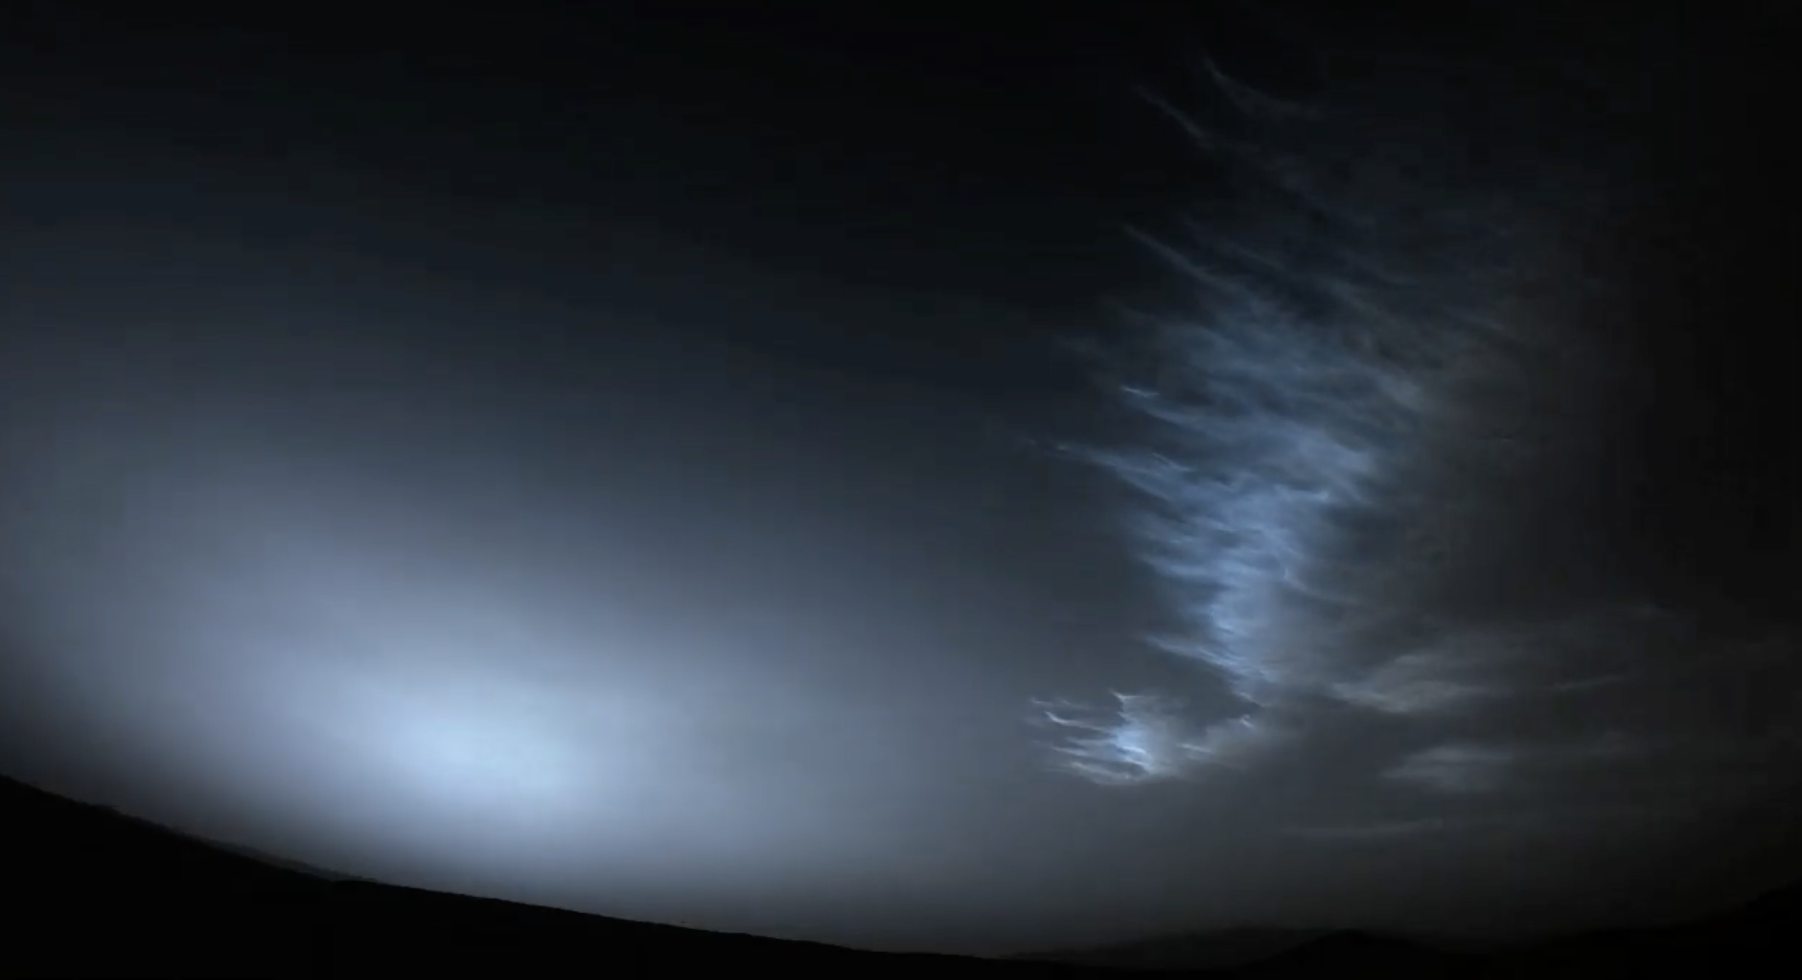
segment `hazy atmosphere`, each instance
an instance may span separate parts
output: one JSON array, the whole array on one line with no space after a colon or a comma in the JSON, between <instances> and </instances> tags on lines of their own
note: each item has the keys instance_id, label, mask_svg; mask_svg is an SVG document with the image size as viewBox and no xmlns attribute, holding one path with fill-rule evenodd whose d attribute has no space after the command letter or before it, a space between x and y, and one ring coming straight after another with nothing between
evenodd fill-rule
<instances>
[{"instance_id":1,"label":"hazy atmosphere","mask_svg":"<svg viewBox=\"0 0 1802 980\"><path fill-rule=\"evenodd\" d=\"M1802 871L1778 833L1801 813L1797 435L1795 17L1769 4L1695 6L1693 12L1476 3L1469 17L1361 19L1327 4L1097 4L988 20L614 3L559 20L354 26L252 13L182 26L127 23L59 8L22 15L0 50L0 755L7 775L339 873L624 916L873 947L1000 952L1267 924L1509 933L1671 913L1736 899Z\"/></svg>"}]
</instances>

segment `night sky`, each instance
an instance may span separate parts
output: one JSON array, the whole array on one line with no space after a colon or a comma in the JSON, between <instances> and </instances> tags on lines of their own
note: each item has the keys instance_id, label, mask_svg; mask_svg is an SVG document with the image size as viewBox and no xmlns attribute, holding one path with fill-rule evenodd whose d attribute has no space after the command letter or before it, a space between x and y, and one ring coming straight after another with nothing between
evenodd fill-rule
<instances>
[{"instance_id":1,"label":"night sky","mask_svg":"<svg viewBox=\"0 0 1802 980\"><path fill-rule=\"evenodd\" d=\"M361 21L240 11L206 22L22 4L0 59L0 769L44 786L342 873L616 915L877 947L997 952L1270 924L1513 933L1676 913L1743 897L1802 871L1782 833L1802 812L1796 258L1795 18L1775 5L1474 5L1469 15L1354 14L1323 3L905 9L617 3Z\"/></svg>"}]
</instances>

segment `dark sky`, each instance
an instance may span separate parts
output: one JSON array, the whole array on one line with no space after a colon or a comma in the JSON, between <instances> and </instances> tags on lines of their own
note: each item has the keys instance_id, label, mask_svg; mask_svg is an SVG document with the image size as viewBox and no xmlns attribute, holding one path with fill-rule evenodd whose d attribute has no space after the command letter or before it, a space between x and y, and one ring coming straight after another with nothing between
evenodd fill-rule
<instances>
[{"instance_id":1,"label":"dark sky","mask_svg":"<svg viewBox=\"0 0 1802 980\"><path fill-rule=\"evenodd\" d=\"M643 918L874 946L999 951L1247 925L1513 930L1585 924L1727 900L1799 870L1776 833L1796 812L1802 713L1797 655L1795 236L1794 21L1766 4L1654 15L1622 6L1362 20L1332 7L1110 4L1031 16L627 3L361 23L247 12L204 24L25 6L0 65L0 762L9 774L321 866L390 880Z\"/></svg>"}]
</instances>

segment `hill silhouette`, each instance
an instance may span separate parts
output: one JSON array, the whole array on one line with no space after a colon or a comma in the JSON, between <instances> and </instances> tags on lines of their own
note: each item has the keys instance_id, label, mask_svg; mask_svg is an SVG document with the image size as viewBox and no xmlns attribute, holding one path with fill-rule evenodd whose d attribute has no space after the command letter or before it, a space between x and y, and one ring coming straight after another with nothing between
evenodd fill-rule
<instances>
[{"instance_id":1,"label":"hill silhouette","mask_svg":"<svg viewBox=\"0 0 1802 980\"><path fill-rule=\"evenodd\" d=\"M1795 926L1802 925L1802 887L1792 886L1727 912L1667 928L1602 932L1485 954L1449 952L1406 940L1358 932L1311 933L1252 929L1012 960L866 952L825 945L631 922L555 909L392 886L342 876L243 847L205 841L105 807L70 800L9 779L0 779L0 825L5 828L6 939L0 973L46 976L306 976L446 970L547 975L732 966L968 976L1143 976L1148 969L1194 976L1292 977L1339 976L1348 970L1392 977L1616 977L1771 970L1798 963Z\"/></svg>"}]
</instances>

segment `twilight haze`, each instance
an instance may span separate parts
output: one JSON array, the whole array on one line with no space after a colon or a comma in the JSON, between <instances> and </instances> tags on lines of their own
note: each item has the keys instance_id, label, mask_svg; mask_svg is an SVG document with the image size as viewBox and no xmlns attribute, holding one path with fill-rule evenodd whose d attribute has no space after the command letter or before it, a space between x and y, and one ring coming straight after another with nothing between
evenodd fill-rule
<instances>
[{"instance_id":1,"label":"twilight haze","mask_svg":"<svg viewBox=\"0 0 1802 980\"><path fill-rule=\"evenodd\" d=\"M1464 24L1224 2L974 24L742 11L689 21L659 5L613 4L582 22L334 24L262 15L189 26L130 24L59 9L8 28L0 182L0 769L43 786L340 873L616 915L886 948L1005 951L1249 925L1512 931L1593 925L1726 903L1802 871L1783 841L1802 773L1795 287L1794 19L1772 5L1711 4L1705 14L1498 4Z\"/></svg>"}]
</instances>

